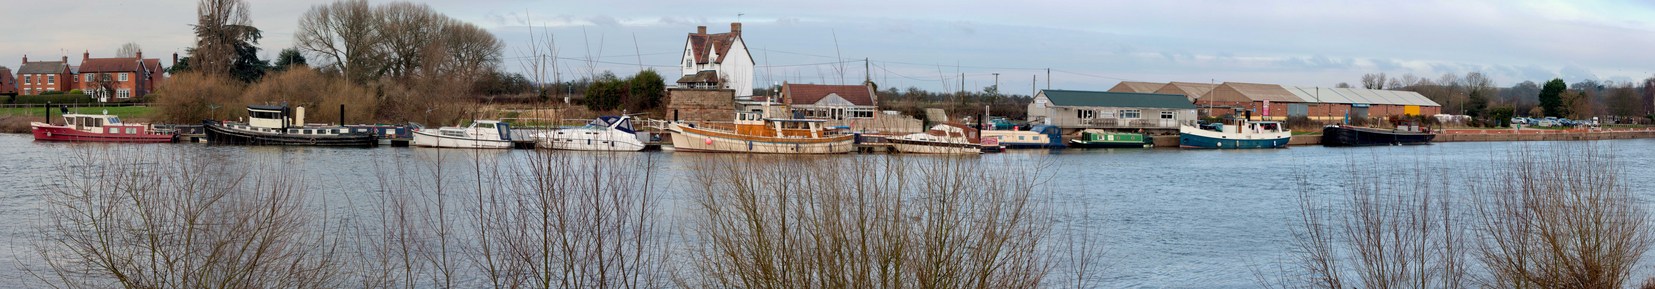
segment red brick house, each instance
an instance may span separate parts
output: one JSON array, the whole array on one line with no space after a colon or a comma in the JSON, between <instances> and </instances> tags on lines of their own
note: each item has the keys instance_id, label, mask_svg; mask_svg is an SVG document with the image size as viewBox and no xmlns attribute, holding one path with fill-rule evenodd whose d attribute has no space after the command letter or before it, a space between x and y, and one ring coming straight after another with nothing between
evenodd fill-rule
<instances>
[{"instance_id":1,"label":"red brick house","mask_svg":"<svg viewBox=\"0 0 1655 289\"><path fill-rule=\"evenodd\" d=\"M0 95L17 95L18 91L17 88L17 84L9 67L0 66Z\"/></svg>"},{"instance_id":2,"label":"red brick house","mask_svg":"<svg viewBox=\"0 0 1655 289\"><path fill-rule=\"evenodd\" d=\"M66 55L61 61L50 61L30 62L26 54L23 58L23 63L17 73L19 95L37 95L51 91L68 91L76 88L75 73L68 64Z\"/></svg>"},{"instance_id":3,"label":"red brick house","mask_svg":"<svg viewBox=\"0 0 1655 289\"><path fill-rule=\"evenodd\" d=\"M142 52L137 52L136 57L114 58L90 58L89 52L83 55L83 60L79 68L78 75L79 88L88 95L103 101L120 100L144 96L155 89L155 85L165 77L160 68L158 59L142 59Z\"/></svg>"}]
</instances>

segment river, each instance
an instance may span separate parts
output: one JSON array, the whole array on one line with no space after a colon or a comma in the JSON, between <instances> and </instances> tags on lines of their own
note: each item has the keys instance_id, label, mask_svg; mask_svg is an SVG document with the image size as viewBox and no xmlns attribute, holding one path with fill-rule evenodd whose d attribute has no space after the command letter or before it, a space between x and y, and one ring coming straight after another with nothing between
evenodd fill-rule
<instances>
[{"instance_id":1,"label":"river","mask_svg":"<svg viewBox=\"0 0 1655 289\"><path fill-rule=\"evenodd\" d=\"M981 156L986 163L1015 164L1001 167L1037 167L1052 180L1047 184L1054 199L1081 209L1070 221L1104 241L1107 252L1104 288L1256 288L1255 269L1271 274L1291 255L1289 224L1298 212L1297 199L1301 181L1313 192L1338 195L1351 168L1412 168L1443 169L1488 168L1512 151L1527 148L1543 152L1553 147L1578 149L1587 144L1605 150L1625 168L1621 177L1643 201L1655 197L1655 185L1641 179L1655 174L1655 139L1580 142L1472 143L1442 143L1426 146L1353 148L1297 147L1286 149L1237 151L1157 149L1019 151ZM29 135L0 134L0 175L0 260L0 281L0 288L32 288L41 286L24 269L43 269L30 245L40 237L46 193L62 184L60 170L77 147L107 145L34 142ZM198 144L154 144L159 153L207 153L234 159L277 159L296 165L313 197L322 197L325 201L350 200L374 193L375 174L394 159L429 160L433 149L388 147L359 149L208 146ZM687 188L670 183L683 181L684 169L697 155L666 152L644 152L656 160L655 169L666 177L657 179L668 203L684 202ZM490 152L484 159L525 157L528 151ZM1640 281L1651 274L1646 261L1632 277ZM883 158L887 155L840 155L844 158ZM351 205L329 205L338 210L353 210Z\"/></svg>"}]
</instances>

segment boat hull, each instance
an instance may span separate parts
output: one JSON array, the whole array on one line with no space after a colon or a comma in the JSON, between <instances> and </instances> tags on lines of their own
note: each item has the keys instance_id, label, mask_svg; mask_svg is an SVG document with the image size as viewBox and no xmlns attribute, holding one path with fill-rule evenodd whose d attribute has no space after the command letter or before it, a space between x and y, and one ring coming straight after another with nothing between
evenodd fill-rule
<instances>
[{"instance_id":1,"label":"boat hull","mask_svg":"<svg viewBox=\"0 0 1655 289\"><path fill-rule=\"evenodd\" d=\"M638 140L636 135L619 132L568 130L562 130L551 133L540 140L538 147L561 150L596 151L641 151L645 148L645 144Z\"/></svg>"},{"instance_id":2,"label":"boat hull","mask_svg":"<svg viewBox=\"0 0 1655 289\"><path fill-rule=\"evenodd\" d=\"M723 132L705 130L674 124L671 135L674 152L726 152L780 154L834 154L847 153L855 151L854 136L849 135L815 138L780 138L741 136Z\"/></svg>"},{"instance_id":3,"label":"boat hull","mask_svg":"<svg viewBox=\"0 0 1655 289\"><path fill-rule=\"evenodd\" d=\"M62 126L46 125L42 123L34 123L31 129L36 141L87 142L110 142L133 143L168 143L178 140L175 134L163 134L141 133L132 134L112 133L94 133L77 130L70 127Z\"/></svg>"},{"instance_id":4,"label":"boat hull","mask_svg":"<svg viewBox=\"0 0 1655 289\"><path fill-rule=\"evenodd\" d=\"M512 143L507 140L496 140L469 138L462 138L438 135L430 133L430 131L423 130L413 132L413 145L421 147L448 148L492 149L507 149L512 147Z\"/></svg>"},{"instance_id":5,"label":"boat hull","mask_svg":"<svg viewBox=\"0 0 1655 289\"><path fill-rule=\"evenodd\" d=\"M334 135L303 135L245 131L227 128L218 123L209 121L204 123L207 139L210 144L249 145L305 146L361 147L373 147L378 144L376 135L368 133L349 133Z\"/></svg>"},{"instance_id":6,"label":"boat hull","mask_svg":"<svg viewBox=\"0 0 1655 289\"><path fill-rule=\"evenodd\" d=\"M1180 147L1185 148L1214 149L1258 149L1285 148L1290 141L1290 137L1278 138L1242 139L1216 138L1185 133L1180 135Z\"/></svg>"},{"instance_id":7,"label":"boat hull","mask_svg":"<svg viewBox=\"0 0 1655 289\"><path fill-rule=\"evenodd\" d=\"M1335 147L1346 146L1372 146L1395 145L1422 145L1429 144L1434 138L1436 134L1409 132L1398 132L1378 129L1355 127L1331 126L1323 129L1322 145Z\"/></svg>"},{"instance_id":8,"label":"boat hull","mask_svg":"<svg viewBox=\"0 0 1655 289\"><path fill-rule=\"evenodd\" d=\"M930 154L979 154L983 152L982 146L973 144L910 140L897 138L893 138L888 140L898 152L905 153Z\"/></svg>"}]
</instances>

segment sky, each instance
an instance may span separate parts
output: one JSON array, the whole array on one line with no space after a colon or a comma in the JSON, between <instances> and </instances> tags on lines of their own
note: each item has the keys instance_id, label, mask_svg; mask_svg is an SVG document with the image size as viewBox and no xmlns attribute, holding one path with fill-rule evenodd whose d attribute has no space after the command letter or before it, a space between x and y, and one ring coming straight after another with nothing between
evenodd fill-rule
<instances>
[{"instance_id":1,"label":"sky","mask_svg":"<svg viewBox=\"0 0 1655 289\"><path fill-rule=\"evenodd\" d=\"M756 83L858 83L866 76L885 88L917 87L929 90L981 89L999 82L1004 93L1025 94L1039 88L1104 90L1121 81L1245 82L1316 86L1357 83L1365 73L1411 74L1434 79L1446 73L1484 72L1502 86L1554 78L1624 82L1655 76L1655 1L1420 1L1406 0L1100 1L850 0L828 1L656 1L415 0L451 17L486 28L506 43L501 68L522 73L530 47L546 41L531 41L531 35L550 35L556 40L561 74L575 77L606 70L625 76L647 67L674 75L686 34L705 24L713 34L728 31L730 22L743 22L743 37L758 63ZM7 4L0 14L13 25L0 32L0 65L16 69L25 53L32 59L53 59L67 55L77 64L82 52L109 58L122 43L139 43L148 58L168 59L191 45L196 1L166 0L145 1L105 0L94 6L84 1L31 1ZM292 45L299 15L324 0L249 0L254 25L266 32L260 44L267 58Z\"/></svg>"}]
</instances>

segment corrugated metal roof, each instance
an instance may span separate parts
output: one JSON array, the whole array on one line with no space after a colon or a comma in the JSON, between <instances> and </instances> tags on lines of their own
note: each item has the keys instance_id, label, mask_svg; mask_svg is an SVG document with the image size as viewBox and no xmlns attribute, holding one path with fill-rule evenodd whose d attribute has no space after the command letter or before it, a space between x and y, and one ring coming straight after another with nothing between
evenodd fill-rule
<instances>
[{"instance_id":1,"label":"corrugated metal roof","mask_svg":"<svg viewBox=\"0 0 1655 289\"><path fill-rule=\"evenodd\" d=\"M1214 88L1212 95L1216 101L1260 101L1283 102L1307 102L1280 85L1269 84L1226 82Z\"/></svg>"},{"instance_id":2,"label":"corrugated metal roof","mask_svg":"<svg viewBox=\"0 0 1655 289\"><path fill-rule=\"evenodd\" d=\"M1195 105L1188 102L1184 95L1171 94L1114 92L1058 90L1042 90L1037 97L1044 96L1055 106L1117 107L1195 109Z\"/></svg>"},{"instance_id":3,"label":"corrugated metal roof","mask_svg":"<svg viewBox=\"0 0 1655 289\"><path fill-rule=\"evenodd\" d=\"M1166 83L1138 82L1132 81L1122 81L1115 86L1108 90L1108 92L1122 92L1145 93L1151 93L1168 84Z\"/></svg>"},{"instance_id":4,"label":"corrugated metal roof","mask_svg":"<svg viewBox=\"0 0 1655 289\"><path fill-rule=\"evenodd\" d=\"M1337 103L1366 104L1440 106L1440 105L1415 92L1408 91L1378 90L1355 88L1330 88L1304 87L1285 87L1291 92L1308 102Z\"/></svg>"},{"instance_id":5,"label":"corrugated metal roof","mask_svg":"<svg viewBox=\"0 0 1655 289\"><path fill-rule=\"evenodd\" d=\"M1208 93L1217 86L1216 84L1204 83L1176 82L1171 82L1156 90L1153 93L1178 94L1185 95L1188 100L1192 102Z\"/></svg>"}]
</instances>

